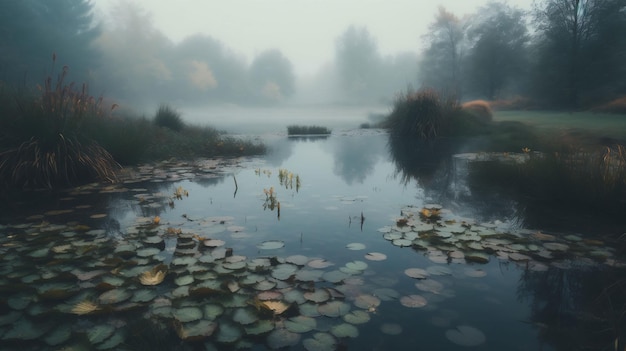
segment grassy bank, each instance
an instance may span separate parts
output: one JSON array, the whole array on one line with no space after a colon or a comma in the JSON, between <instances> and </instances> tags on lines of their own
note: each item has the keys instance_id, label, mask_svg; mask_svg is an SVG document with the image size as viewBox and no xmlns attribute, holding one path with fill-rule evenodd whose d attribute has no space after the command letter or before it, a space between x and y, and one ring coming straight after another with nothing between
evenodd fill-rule
<instances>
[{"instance_id":1,"label":"grassy bank","mask_svg":"<svg viewBox=\"0 0 626 351\"><path fill-rule=\"evenodd\" d=\"M24 88L18 89L4 85L0 81L0 188L53 188L93 181L115 181L118 170L124 165L174 158L190 159L200 157L253 155L264 153L266 148L261 144L233 138L222 134L212 128L186 125L178 112L167 106L161 106L152 117L137 117L116 110L117 104L105 105L102 99L90 95L85 85L80 86L65 82L69 71L65 66L55 78L48 77L42 86L32 90Z\"/></svg>"},{"instance_id":2,"label":"grassy bank","mask_svg":"<svg viewBox=\"0 0 626 351\"><path fill-rule=\"evenodd\" d=\"M626 133L626 116L594 113L576 113L509 111L492 112L488 103L483 101L476 101L460 105L431 91L408 92L399 97L384 124L390 131L390 146L392 150L403 150L394 154L408 155L409 160L415 155L425 154L435 156L442 153L432 150L432 145L464 144L464 151L530 152L539 151L529 161L522 163L477 162L472 167L471 184L479 190L507 194L527 209L536 209L539 214L547 207L567 211L602 213L616 215L626 212ZM406 139L421 140L409 150L402 149ZM463 140L472 140L473 149L467 145Z\"/></svg>"},{"instance_id":3,"label":"grassy bank","mask_svg":"<svg viewBox=\"0 0 626 351\"><path fill-rule=\"evenodd\" d=\"M331 135L331 130L326 127L313 125L313 126L291 125L287 127L287 132L289 136L308 135Z\"/></svg>"}]
</instances>

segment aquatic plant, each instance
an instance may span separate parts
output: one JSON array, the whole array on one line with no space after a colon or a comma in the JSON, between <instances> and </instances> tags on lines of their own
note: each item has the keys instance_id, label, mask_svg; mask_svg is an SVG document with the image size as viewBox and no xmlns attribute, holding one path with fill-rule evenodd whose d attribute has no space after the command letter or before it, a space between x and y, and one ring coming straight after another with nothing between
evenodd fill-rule
<instances>
[{"instance_id":1,"label":"aquatic plant","mask_svg":"<svg viewBox=\"0 0 626 351\"><path fill-rule=\"evenodd\" d=\"M180 113L171 107L167 105L161 105L158 110L154 118L154 122L156 126L167 128L174 131L178 132L182 130L185 126Z\"/></svg>"},{"instance_id":2,"label":"aquatic plant","mask_svg":"<svg viewBox=\"0 0 626 351\"><path fill-rule=\"evenodd\" d=\"M327 135L331 134L331 130L326 127L320 126L308 126L292 125L287 127L287 131L289 136L296 135Z\"/></svg>"},{"instance_id":3,"label":"aquatic plant","mask_svg":"<svg viewBox=\"0 0 626 351\"><path fill-rule=\"evenodd\" d=\"M543 153L534 153L526 149L532 157L527 161L522 163L476 162L471 164L470 183L475 189L496 188L502 192L510 194L524 205L528 212L538 204L552 205L565 210L590 211L609 214L622 214L626 209L626 148L620 144L605 146L562 146L561 150Z\"/></svg>"},{"instance_id":4,"label":"aquatic plant","mask_svg":"<svg viewBox=\"0 0 626 351\"><path fill-rule=\"evenodd\" d=\"M295 180L296 192L298 192L301 185L301 183L300 176L296 174L294 178L294 173L291 172L286 169L279 169L279 175L278 173L279 182L281 186L285 186L286 189L293 189L293 182L295 177Z\"/></svg>"},{"instance_id":5,"label":"aquatic plant","mask_svg":"<svg viewBox=\"0 0 626 351\"><path fill-rule=\"evenodd\" d=\"M82 127L91 120L106 118L106 114L102 106L102 98L97 99L90 95L86 83L79 88L73 83L65 83L70 68L64 66L54 82L50 75L45 80L43 87L38 85L39 95L30 92L10 93L6 87L1 91L2 97L0 124L2 131L0 138L0 178L5 185L21 188L53 187L94 180L114 181L116 177L115 173L120 167L109 152L88 136L82 133Z\"/></svg>"},{"instance_id":6,"label":"aquatic plant","mask_svg":"<svg viewBox=\"0 0 626 351\"><path fill-rule=\"evenodd\" d=\"M396 136L406 136L427 139L433 138L439 135L442 127L444 124L448 108L452 110L457 108L456 104L453 100L443 101L440 96L436 91L429 89L425 89L416 92L409 88L405 93L400 94L395 100L393 109L391 113L383 123L383 126L390 129L391 133Z\"/></svg>"}]
</instances>

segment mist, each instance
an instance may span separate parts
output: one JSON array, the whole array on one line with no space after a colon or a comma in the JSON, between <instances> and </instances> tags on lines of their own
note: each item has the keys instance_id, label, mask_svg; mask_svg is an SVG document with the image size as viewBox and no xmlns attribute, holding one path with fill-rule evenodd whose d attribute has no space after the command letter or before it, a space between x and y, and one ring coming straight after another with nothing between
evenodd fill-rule
<instances>
[{"instance_id":1,"label":"mist","mask_svg":"<svg viewBox=\"0 0 626 351\"><path fill-rule=\"evenodd\" d=\"M359 115L361 123L369 122L367 117L388 112L398 94L412 89L431 88L451 95L461 101L473 99L499 100L520 96L534 98L545 106L570 107L609 100L623 92L624 66L618 62L624 46L600 32L580 44L576 57L563 57L562 43L567 42L567 33L557 38L567 27L540 16L543 3L537 3L532 9L530 0L500 2L443 0L432 2L399 1L389 5L374 1L313 2L291 2L269 1L262 4L236 1L225 4L205 4L200 2L134 1L103 0L98 2L59 0L57 4L41 2L42 6L18 2L3 2L4 37L0 65L0 78L6 82L30 85L40 84L46 76L58 74L65 65L73 82L88 84L91 93L138 115L150 115L163 103L181 111L186 121L202 124L216 124L220 129L243 125L318 121L341 126L347 125L333 117L324 119L325 111L319 107L348 108L347 116ZM8 13L17 13L28 20L16 21ZM606 25L606 30L613 28L624 21L617 20ZM346 117L355 127L359 121ZM277 108L285 111L273 114Z\"/></svg>"}]
</instances>

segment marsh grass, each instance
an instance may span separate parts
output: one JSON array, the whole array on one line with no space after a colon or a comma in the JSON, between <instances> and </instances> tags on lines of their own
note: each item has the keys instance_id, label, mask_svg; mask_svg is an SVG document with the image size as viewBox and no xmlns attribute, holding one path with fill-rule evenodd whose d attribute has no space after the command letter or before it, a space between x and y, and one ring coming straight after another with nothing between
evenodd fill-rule
<instances>
[{"instance_id":1,"label":"marsh grass","mask_svg":"<svg viewBox=\"0 0 626 351\"><path fill-rule=\"evenodd\" d=\"M108 151L82 132L83 125L93 119L103 118L102 99L97 99L90 95L85 83L78 89L74 83L66 83L69 68L65 66L54 81L51 75L45 79L44 85L36 87L39 94L25 89L18 92L11 92L6 86L1 90L0 123L2 130L0 141L0 179L5 187L32 188L62 186L95 179L109 181L115 180L115 173L120 166Z\"/></svg>"},{"instance_id":2,"label":"marsh grass","mask_svg":"<svg viewBox=\"0 0 626 351\"><path fill-rule=\"evenodd\" d=\"M489 123L493 121L493 112L490 105L487 101L483 100L474 100L462 104L461 107L463 110L472 115L479 120L484 123Z\"/></svg>"},{"instance_id":3,"label":"marsh grass","mask_svg":"<svg viewBox=\"0 0 626 351\"><path fill-rule=\"evenodd\" d=\"M154 120L155 125L179 132L185 127L185 125L179 112L174 109L168 105L162 104L157 111Z\"/></svg>"},{"instance_id":4,"label":"marsh grass","mask_svg":"<svg viewBox=\"0 0 626 351\"><path fill-rule=\"evenodd\" d=\"M443 136L443 130L448 123L450 117L459 107L454 98L443 98L436 91L429 89L415 91L409 89L404 93L400 94L395 100L392 112L383 123L383 127L390 129L390 133L395 136L413 137L423 139L431 139L439 136Z\"/></svg>"},{"instance_id":5,"label":"marsh grass","mask_svg":"<svg viewBox=\"0 0 626 351\"><path fill-rule=\"evenodd\" d=\"M291 125L287 127L287 132L289 136L296 135L327 135L331 134L331 130L327 127L311 125L311 126Z\"/></svg>"},{"instance_id":6,"label":"marsh grass","mask_svg":"<svg viewBox=\"0 0 626 351\"><path fill-rule=\"evenodd\" d=\"M597 145L581 147L565 146L559 151L553 151L536 155L523 164L511 164L492 162L477 162L471 165L471 182L480 187L508 193L520 202L525 204L529 207L541 205L554 207L566 210L587 210L599 213L622 215L626 209L626 148L618 143L610 146Z\"/></svg>"}]
</instances>

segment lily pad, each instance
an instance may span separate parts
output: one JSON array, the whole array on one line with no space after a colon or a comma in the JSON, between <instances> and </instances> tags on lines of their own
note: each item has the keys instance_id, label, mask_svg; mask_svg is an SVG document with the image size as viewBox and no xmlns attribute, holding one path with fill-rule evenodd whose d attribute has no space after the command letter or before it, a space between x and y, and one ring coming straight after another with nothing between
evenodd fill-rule
<instances>
[{"instance_id":1,"label":"lily pad","mask_svg":"<svg viewBox=\"0 0 626 351\"><path fill-rule=\"evenodd\" d=\"M288 319L284 322L286 329L292 332L297 333L305 333L310 331L316 328L317 324L315 318L304 316L296 316Z\"/></svg>"},{"instance_id":2,"label":"lily pad","mask_svg":"<svg viewBox=\"0 0 626 351\"><path fill-rule=\"evenodd\" d=\"M453 329L447 330L445 334L448 340L458 345L463 346L477 346L482 344L487 340L483 332L473 327L464 325L460 325Z\"/></svg>"},{"instance_id":3,"label":"lily pad","mask_svg":"<svg viewBox=\"0 0 626 351\"><path fill-rule=\"evenodd\" d=\"M358 337L359 333L357 328L351 324L346 323L342 323L342 324L334 326L331 329L331 333L338 338L342 338L349 337L354 338Z\"/></svg>"},{"instance_id":4,"label":"lily pad","mask_svg":"<svg viewBox=\"0 0 626 351\"><path fill-rule=\"evenodd\" d=\"M413 308L418 308L423 307L427 305L427 301L423 296L419 295L407 295L409 296L404 296L400 298L400 302L403 306Z\"/></svg>"},{"instance_id":5,"label":"lily pad","mask_svg":"<svg viewBox=\"0 0 626 351\"><path fill-rule=\"evenodd\" d=\"M370 252L365 255L365 259L373 261L382 261L387 259L387 257L385 254L377 252Z\"/></svg>"},{"instance_id":6,"label":"lily pad","mask_svg":"<svg viewBox=\"0 0 626 351\"><path fill-rule=\"evenodd\" d=\"M365 249L366 246L364 244L360 243L349 243L349 244L345 246L350 250L361 250Z\"/></svg>"},{"instance_id":7,"label":"lily pad","mask_svg":"<svg viewBox=\"0 0 626 351\"><path fill-rule=\"evenodd\" d=\"M276 329L267 336L267 342L268 346L272 349L279 349L294 346L299 342L300 338L300 334L292 332L286 329Z\"/></svg>"},{"instance_id":8,"label":"lily pad","mask_svg":"<svg viewBox=\"0 0 626 351\"><path fill-rule=\"evenodd\" d=\"M277 249L284 247L285 245L283 241L273 240L269 240L271 241L265 241L262 243L257 245L257 248L264 250L268 250Z\"/></svg>"},{"instance_id":9,"label":"lily pad","mask_svg":"<svg viewBox=\"0 0 626 351\"><path fill-rule=\"evenodd\" d=\"M305 339L302 343L306 351L332 351L336 350L337 346L337 342L335 338L331 335L326 333L315 333L312 338Z\"/></svg>"},{"instance_id":10,"label":"lily pad","mask_svg":"<svg viewBox=\"0 0 626 351\"><path fill-rule=\"evenodd\" d=\"M404 271L405 275L415 279L423 279L428 278L429 274L426 270L418 268L409 268Z\"/></svg>"}]
</instances>

